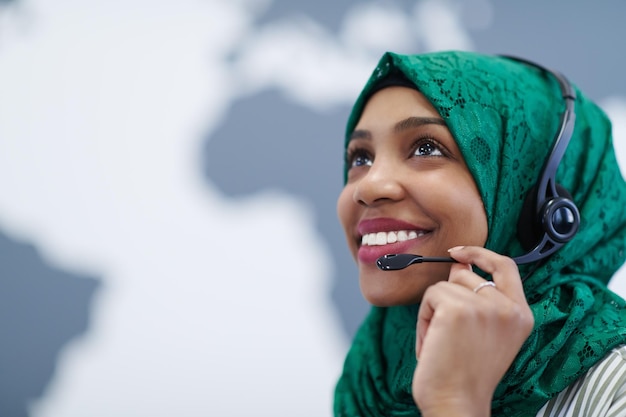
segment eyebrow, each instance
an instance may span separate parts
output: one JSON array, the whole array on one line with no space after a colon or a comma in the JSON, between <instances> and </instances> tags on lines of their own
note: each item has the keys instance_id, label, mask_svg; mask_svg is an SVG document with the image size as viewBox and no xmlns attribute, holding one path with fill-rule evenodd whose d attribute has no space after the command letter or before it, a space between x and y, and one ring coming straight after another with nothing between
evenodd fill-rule
<instances>
[{"instance_id":1,"label":"eyebrow","mask_svg":"<svg viewBox=\"0 0 626 417\"><path fill-rule=\"evenodd\" d=\"M394 133L399 133L405 130L430 124L434 124L443 126L447 126L442 118L426 117L409 117L395 124L394 129Z\"/></svg>"},{"instance_id":2,"label":"eyebrow","mask_svg":"<svg viewBox=\"0 0 626 417\"><path fill-rule=\"evenodd\" d=\"M396 133L400 133L406 130L426 125L432 124L444 126L447 126L444 120L440 118L432 117L409 117L400 121L394 125L393 130ZM350 136L349 140L360 139L371 139L371 133L367 130L354 130Z\"/></svg>"}]
</instances>

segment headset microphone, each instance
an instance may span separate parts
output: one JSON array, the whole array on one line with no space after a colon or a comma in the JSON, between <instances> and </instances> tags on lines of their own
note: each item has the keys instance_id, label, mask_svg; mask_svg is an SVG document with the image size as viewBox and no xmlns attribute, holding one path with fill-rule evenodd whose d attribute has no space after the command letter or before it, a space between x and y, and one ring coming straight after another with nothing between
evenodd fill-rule
<instances>
[{"instance_id":1,"label":"headset microphone","mask_svg":"<svg viewBox=\"0 0 626 417\"><path fill-rule=\"evenodd\" d=\"M454 263L458 262L454 259L449 257L424 257L420 255L406 254L388 254L377 259L377 265L379 269L387 271L392 270L398 270L403 269L411 265L425 262Z\"/></svg>"},{"instance_id":2,"label":"headset microphone","mask_svg":"<svg viewBox=\"0 0 626 417\"><path fill-rule=\"evenodd\" d=\"M536 185L531 189L526 198L517 225L517 236L522 245L528 252L512 259L518 264L524 264L539 261L551 255L572 239L577 232L580 224L580 213L569 192L556 182L556 172L573 134L575 119L575 107L576 94L574 89L564 75L527 60L510 56L502 57L520 62L539 69L551 75L558 81L565 104L565 109L560 118L560 127L555 136L551 152L544 165L539 179ZM425 262L452 262L452 258L426 258L418 255L404 254L390 254L379 258L377 262L379 268L383 270L393 270L402 269L413 264Z\"/></svg>"}]
</instances>

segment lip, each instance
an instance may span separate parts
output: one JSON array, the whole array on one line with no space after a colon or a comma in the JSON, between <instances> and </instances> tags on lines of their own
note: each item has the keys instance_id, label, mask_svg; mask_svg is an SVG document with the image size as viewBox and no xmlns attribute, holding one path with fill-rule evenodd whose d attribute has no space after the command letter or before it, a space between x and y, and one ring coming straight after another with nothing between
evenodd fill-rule
<instances>
[{"instance_id":1,"label":"lip","mask_svg":"<svg viewBox=\"0 0 626 417\"><path fill-rule=\"evenodd\" d=\"M402 230L431 231L429 228L390 218L377 218L373 219L365 219L358 223L357 230L359 239L364 235L369 233L386 232Z\"/></svg>"},{"instance_id":2,"label":"lip","mask_svg":"<svg viewBox=\"0 0 626 417\"><path fill-rule=\"evenodd\" d=\"M356 238L358 247L358 258L360 262L368 264L374 264L379 257L393 253L404 253L409 252L411 248L420 244L423 240L429 236L432 229L391 218L377 218L375 219L367 219L360 222L357 227L358 235ZM415 239L383 245L369 246L364 246L360 245L361 237L365 234L381 232L400 231L398 230L417 231L423 231L428 233Z\"/></svg>"}]
</instances>

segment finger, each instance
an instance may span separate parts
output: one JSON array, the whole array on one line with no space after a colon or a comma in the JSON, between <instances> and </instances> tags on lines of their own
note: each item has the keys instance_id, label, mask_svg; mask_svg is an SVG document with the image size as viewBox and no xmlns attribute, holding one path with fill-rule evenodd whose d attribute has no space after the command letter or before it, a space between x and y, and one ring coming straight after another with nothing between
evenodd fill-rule
<instances>
[{"instance_id":1,"label":"finger","mask_svg":"<svg viewBox=\"0 0 626 417\"><path fill-rule=\"evenodd\" d=\"M452 248L449 255L459 262L475 265L492 276L493 281L496 285L498 290L513 300L518 303L526 303L523 287L518 268L514 261L508 257L500 255L484 248L471 246Z\"/></svg>"},{"instance_id":2,"label":"finger","mask_svg":"<svg viewBox=\"0 0 626 417\"><path fill-rule=\"evenodd\" d=\"M475 273L471 269L467 269L464 265L459 263L452 265L448 281L459 286L463 287L466 291L475 293L471 295L481 293L481 297L485 294L494 295L489 293L497 289L494 282L486 280ZM501 294L499 295L507 297ZM490 288L490 290L486 289Z\"/></svg>"},{"instance_id":3,"label":"finger","mask_svg":"<svg viewBox=\"0 0 626 417\"><path fill-rule=\"evenodd\" d=\"M463 286L451 282L441 281L429 287L424 294L418 313L416 345L416 358L420 356L423 344L432 322L435 317L436 311L443 305L451 300L456 300L452 303L455 305L461 305L460 301L464 299L468 300L475 296ZM486 281L474 274L476 279Z\"/></svg>"},{"instance_id":4,"label":"finger","mask_svg":"<svg viewBox=\"0 0 626 417\"><path fill-rule=\"evenodd\" d=\"M463 263L456 263L451 265L448 281L449 282L460 285L470 290L474 288L478 285L485 282L485 279L474 273L471 265Z\"/></svg>"}]
</instances>

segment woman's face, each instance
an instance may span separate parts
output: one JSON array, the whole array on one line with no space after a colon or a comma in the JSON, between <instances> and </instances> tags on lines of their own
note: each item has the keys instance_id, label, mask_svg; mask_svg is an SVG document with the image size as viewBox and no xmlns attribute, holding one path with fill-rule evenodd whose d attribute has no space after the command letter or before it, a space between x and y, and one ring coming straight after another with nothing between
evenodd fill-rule
<instances>
[{"instance_id":1,"label":"woman's face","mask_svg":"<svg viewBox=\"0 0 626 417\"><path fill-rule=\"evenodd\" d=\"M450 265L446 263L424 263L397 271L380 271L375 262L380 256L393 253L410 253L425 256L446 256L449 248L460 245L484 246L488 232L487 221L481 197L454 139L436 110L421 93L406 87L388 87L374 94L367 103L348 144L348 180L338 200L338 214L346 235L349 248L358 265L361 291L370 303L381 306L412 304L420 301L427 287L448 277Z\"/></svg>"}]
</instances>

